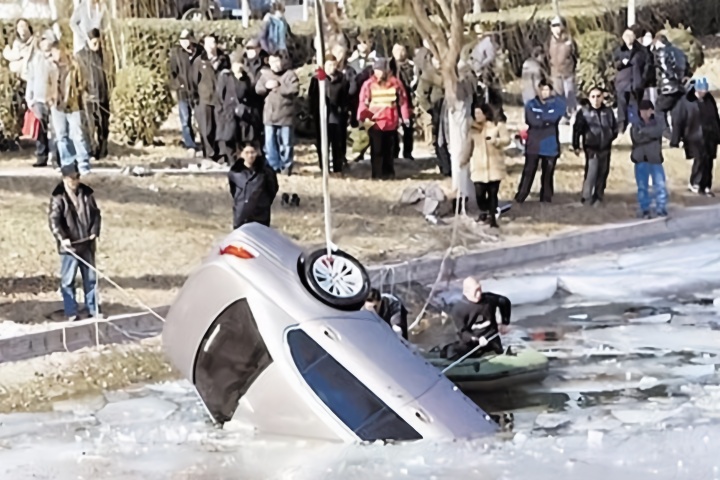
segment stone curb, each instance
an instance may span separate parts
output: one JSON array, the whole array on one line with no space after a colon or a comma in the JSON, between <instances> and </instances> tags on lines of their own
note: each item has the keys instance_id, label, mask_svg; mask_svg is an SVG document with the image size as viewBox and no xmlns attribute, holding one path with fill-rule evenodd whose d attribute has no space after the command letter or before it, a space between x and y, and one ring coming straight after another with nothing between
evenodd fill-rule
<instances>
[{"instance_id":1,"label":"stone curb","mask_svg":"<svg viewBox=\"0 0 720 480\"><path fill-rule=\"evenodd\" d=\"M486 274L533 266L538 264L561 260L575 256L637 247L700 234L720 232L720 205L688 208L677 212L667 219L656 219L648 221L630 221L612 225L605 225L559 235L548 239L520 242L498 248L469 253L455 258L448 258L441 278L445 280L470 275ZM61 328L7 338L0 340L0 363L29 359L57 352L72 351L101 344L123 343L159 335L163 325L151 314L141 313L113 317L98 323L91 320L64 324ZM367 268L374 286L395 283L417 282L428 284L435 282L442 262L441 256ZM169 306L157 308L158 313L164 316Z\"/></svg>"}]
</instances>

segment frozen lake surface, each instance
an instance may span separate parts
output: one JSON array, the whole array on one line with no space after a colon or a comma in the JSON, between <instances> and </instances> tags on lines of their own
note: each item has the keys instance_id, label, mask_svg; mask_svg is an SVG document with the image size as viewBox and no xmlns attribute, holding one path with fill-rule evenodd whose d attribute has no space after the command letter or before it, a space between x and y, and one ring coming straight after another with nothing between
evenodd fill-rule
<instances>
[{"instance_id":1,"label":"frozen lake surface","mask_svg":"<svg viewBox=\"0 0 720 480\"><path fill-rule=\"evenodd\" d=\"M56 403L53 413L0 415L0 478L12 480L37 479L174 479L242 480L263 479L455 479L540 480L720 479L720 334L720 279L720 240L704 239L624 253L576 260L510 277L486 281L486 289L510 295L514 301L513 326L505 344L526 344L547 352L552 358L550 375L544 382L518 391L479 395L473 399L490 412L513 412L513 429L483 440L399 445L337 445L278 438L260 438L244 427L232 424L220 431L209 425L191 387L183 382L152 385L92 398ZM426 346L452 339L450 325L433 325L418 340ZM458 294L456 283L441 294L447 303Z\"/></svg>"}]
</instances>

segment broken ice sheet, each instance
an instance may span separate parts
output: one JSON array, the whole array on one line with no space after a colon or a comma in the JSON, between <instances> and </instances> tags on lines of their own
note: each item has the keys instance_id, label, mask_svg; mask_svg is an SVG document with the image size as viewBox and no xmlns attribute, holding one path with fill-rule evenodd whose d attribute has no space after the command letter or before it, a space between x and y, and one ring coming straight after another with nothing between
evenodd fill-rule
<instances>
[{"instance_id":1,"label":"broken ice sheet","mask_svg":"<svg viewBox=\"0 0 720 480\"><path fill-rule=\"evenodd\" d=\"M662 422L681 413L682 408L679 408L669 411L653 409L648 407L641 409L611 409L611 412L614 417L626 424L657 424Z\"/></svg>"},{"instance_id":2,"label":"broken ice sheet","mask_svg":"<svg viewBox=\"0 0 720 480\"><path fill-rule=\"evenodd\" d=\"M144 397L111 403L106 406L97 412L96 416L102 423L110 425L121 425L142 422L148 422L164 420L174 413L178 408L176 404L168 401L153 397Z\"/></svg>"}]
</instances>

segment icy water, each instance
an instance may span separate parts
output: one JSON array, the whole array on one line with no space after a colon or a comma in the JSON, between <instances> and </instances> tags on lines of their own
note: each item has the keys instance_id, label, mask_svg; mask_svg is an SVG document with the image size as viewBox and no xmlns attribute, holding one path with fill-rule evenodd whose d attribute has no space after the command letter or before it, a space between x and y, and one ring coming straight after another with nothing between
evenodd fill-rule
<instances>
[{"instance_id":1,"label":"icy water","mask_svg":"<svg viewBox=\"0 0 720 480\"><path fill-rule=\"evenodd\" d=\"M490 438L472 441L428 442L400 445L337 445L278 438L259 438L240 426L218 430L209 425L191 387L183 382L148 386L55 405L55 411L42 414L0 415L0 479L16 480L33 479L206 479L210 480L291 479L452 479L555 480L720 479L720 300L720 244L712 238L619 254L578 260L485 283L487 289L510 295L514 302L513 327L504 343L540 348L552 357L550 376L542 383L519 390L476 395L472 398L490 412L514 414L513 428ZM427 346L452 338L450 325L434 325L418 339ZM439 301L458 295L457 285L451 285Z\"/></svg>"}]
</instances>

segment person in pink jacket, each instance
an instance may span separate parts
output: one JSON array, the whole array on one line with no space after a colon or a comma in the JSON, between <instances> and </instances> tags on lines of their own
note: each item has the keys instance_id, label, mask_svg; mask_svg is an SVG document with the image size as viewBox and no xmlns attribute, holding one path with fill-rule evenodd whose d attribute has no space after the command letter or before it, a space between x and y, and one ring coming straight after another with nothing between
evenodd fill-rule
<instances>
[{"instance_id":1,"label":"person in pink jacket","mask_svg":"<svg viewBox=\"0 0 720 480\"><path fill-rule=\"evenodd\" d=\"M363 85L360 92L358 115L358 121L364 124L368 132L370 140L372 178L390 179L395 177L394 166L394 150L395 140L401 119L405 126L409 128L411 113L407 93L401 82L389 72L387 59L377 59L373 64L374 74Z\"/></svg>"}]
</instances>

